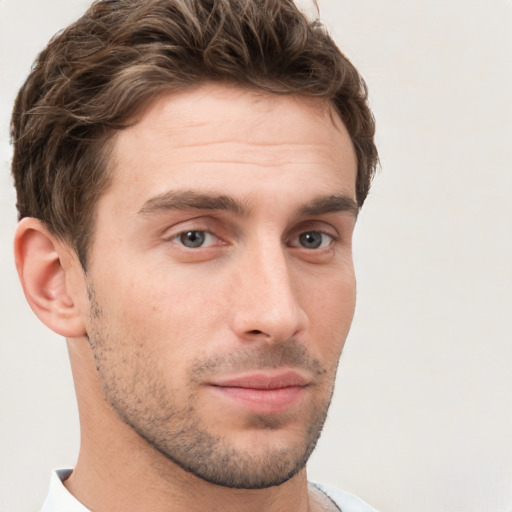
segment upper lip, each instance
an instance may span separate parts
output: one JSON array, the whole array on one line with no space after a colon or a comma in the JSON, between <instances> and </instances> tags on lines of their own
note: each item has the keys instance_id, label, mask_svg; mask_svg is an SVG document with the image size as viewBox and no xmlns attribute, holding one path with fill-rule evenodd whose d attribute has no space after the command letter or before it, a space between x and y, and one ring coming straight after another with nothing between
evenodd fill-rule
<instances>
[{"instance_id":1,"label":"upper lip","mask_svg":"<svg viewBox=\"0 0 512 512\"><path fill-rule=\"evenodd\" d=\"M210 385L220 387L235 387L251 389L269 390L290 387L306 387L310 382L308 379L296 371L292 370L285 370L276 372L256 372L216 379L209 382Z\"/></svg>"}]
</instances>

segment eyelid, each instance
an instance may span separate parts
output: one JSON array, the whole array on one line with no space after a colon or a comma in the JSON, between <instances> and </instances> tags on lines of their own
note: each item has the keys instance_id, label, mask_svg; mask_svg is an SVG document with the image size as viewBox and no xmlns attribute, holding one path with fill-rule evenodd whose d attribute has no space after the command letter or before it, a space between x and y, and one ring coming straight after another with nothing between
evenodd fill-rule
<instances>
[{"instance_id":1,"label":"eyelid","mask_svg":"<svg viewBox=\"0 0 512 512\"><path fill-rule=\"evenodd\" d=\"M164 240L169 240L186 232L195 231L207 232L217 236L218 228L218 223L210 217L202 215L192 216L179 219L171 224L167 224L161 231L160 238Z\"/></svg>"},{"instance_id":2,"label":"eyelid","mask_svg":"<svg viewBox=\"0 0 512 512\"><path fill-rule=\"evenodd\" d=\"M344 227L335 223L320 219L310 219L297 223L289 232L289 239L295 238L301 234L309 232L317 232L330 236L335 242L341 238L340 232Z\"/></svg>"}]
</instances>

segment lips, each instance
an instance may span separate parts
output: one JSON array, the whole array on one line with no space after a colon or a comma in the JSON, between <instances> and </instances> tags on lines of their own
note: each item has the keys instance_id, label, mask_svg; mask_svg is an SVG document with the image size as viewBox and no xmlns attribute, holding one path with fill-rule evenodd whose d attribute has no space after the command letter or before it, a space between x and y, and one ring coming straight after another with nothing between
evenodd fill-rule
<instances>
[{"instance_id":1,"label":"lips","mask_svg":"<svg viewBox=\"0 0 512 512\"><path fill-rule=\"evenodd\" d=\"M222 387L230 387L247 388L264 390L268 390L299 386L302 387L308 385L308 380L297 372L293 371L284 371L274 374L258 373L242 375L213 381L210 385Z\"/></svg>"},{"instance_id":2,"label":"lips","mask_svg":"<svg viewBox=\"0 0 512 512\"><path fill-rule=\"evenodd\" d=\"M210 382L208 387L216 396L237 406L259 414L267 414L283 412L299 402L306 392L310 382L307 378L295 371L289 370L271 373L260 372L224 378Z\"/></svg>"}]
</instances>

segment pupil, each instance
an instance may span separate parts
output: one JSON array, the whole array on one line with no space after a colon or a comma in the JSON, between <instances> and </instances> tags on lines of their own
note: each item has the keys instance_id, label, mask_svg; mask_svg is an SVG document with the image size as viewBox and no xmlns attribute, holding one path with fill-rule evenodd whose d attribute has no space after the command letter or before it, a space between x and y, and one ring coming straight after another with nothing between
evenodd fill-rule
<instances>
[{"instance_id":1,"label":"pupil","mask_svg":"<svg viewBox=\"0 0 512 512\"><path fill-rule=\"evenodd\" d=\"M300 235L300 241L303 246L309 248L317 248L321 245L322 237L320 233L316 232L308 232Z\"/></svg>"},{"instance_id":2,"label":"pupil","mask_svg":"<svg viewBox=\"0 0 512 512\"><path fill-rule=\"evenodd\" d=\"M204 232L198 231L188 231L190 232L183 233L180 237L182 243L187 247L193 248L200 247L204 243L205 237Z\"/></svg>"}]
</instances>

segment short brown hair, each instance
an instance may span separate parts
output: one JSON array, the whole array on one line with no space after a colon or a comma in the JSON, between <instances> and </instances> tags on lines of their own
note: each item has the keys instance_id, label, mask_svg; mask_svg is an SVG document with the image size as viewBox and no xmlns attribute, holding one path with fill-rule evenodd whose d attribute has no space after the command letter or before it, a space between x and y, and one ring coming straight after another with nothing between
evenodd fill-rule
<instances>
[{"instance_id":1,"label":"short brown hair","mask_svg":"<svg viewBox=\"0 0 512 512\"><path fill-rule=\"evenodd\" d=\"M70 243L77 253L84 268L92 234L95 205L109 183L108 156L109 142L116 130L126 127L132 117L160 93L194 87L209 81L220 81L238 84L278 94L296 94L327 99L333 105L348 129L358 160L356 191L359 207L365 201L377 163L377 152L374 142L374 120L368 106L366 85L356 69L340 51L318 21L309 21L291 0L102 0L94 3L80 19L53 38L39 56L15 102L11 125L11 135L14 148L12 167L16 187L19 218L30 216L42 220L51 232Z\"/></svg>"}]
</instances>

